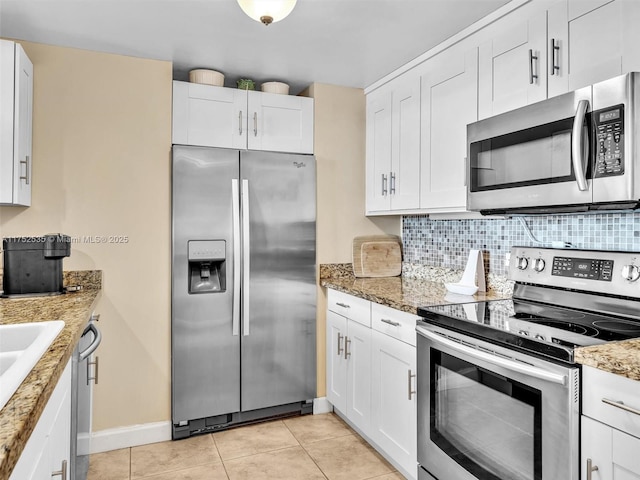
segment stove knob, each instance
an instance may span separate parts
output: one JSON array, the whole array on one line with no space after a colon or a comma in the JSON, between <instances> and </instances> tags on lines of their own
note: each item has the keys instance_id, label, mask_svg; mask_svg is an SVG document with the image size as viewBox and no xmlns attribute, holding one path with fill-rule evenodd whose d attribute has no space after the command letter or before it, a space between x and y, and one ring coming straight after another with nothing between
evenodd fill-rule
<instances>
[{"instance_id":1,"label":"stove knob","mask_svg":"<svg viewBox=\"0 0 640 480\"><path fill-rule=\"evenodd\" d=\"M528 258L526 257L517 257L516 262L517 268L520 270L526 270L528 266Z\"/></svg>"},{"instance_id":2,"label":"stove knob","mask_svg":"<svg viewBox=\"0 0 640 480\"><path fill-rule=\"evenodd\" d=\"M520 330L518 333L518 334L526 336L529 336L529 332L524 330Z\"/></svg>"},{"instance_id":3,"label":"stove knob","mask_svg":"<svg viewBox=\"0 0 640 480\"><path fill-rule=\"evenodd\" d=\"M534 260L533 269L537 272L541 272L544 270L545 266L545 262L543 258L538 258Z\"/></svg>"},{"instance_id":4,"label":"stove knob","mask_svg":"<svg viewBox=\"0 0 640 480\"><path fill-rule=\"evenodd\" d=\"M622 277L631 282L634 282L640 278L640 269L638 266L632 265L625 265L622 269Z\"/></svg>"},{"instance_id":5,"label":"stove knob","mask_svg":"<svg viewBox=\"0 0 640 480\"><path fill-rule=\"evenodd\" d=\"M545 339L545 337L544 336L540 334L536 334L535 337L536 339L544 341Z\"/></svg>"}]
</instances>

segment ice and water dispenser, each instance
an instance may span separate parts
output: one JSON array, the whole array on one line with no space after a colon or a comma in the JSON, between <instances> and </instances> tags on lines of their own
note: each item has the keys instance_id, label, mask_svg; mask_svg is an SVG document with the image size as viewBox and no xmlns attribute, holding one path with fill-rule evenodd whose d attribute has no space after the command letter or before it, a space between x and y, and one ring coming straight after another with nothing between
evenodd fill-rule
<instances>
[{"instance_id":1,"label":"ice and water dispenser","mask_svg":"<svg viewBox=\"0 0 640 480\"><path fill-rule=\"evenodd\" d=\"M226 288L226 244L224 240L192 240L188 242L189 294L225 292Z\"/></svg>"}]
</instances>

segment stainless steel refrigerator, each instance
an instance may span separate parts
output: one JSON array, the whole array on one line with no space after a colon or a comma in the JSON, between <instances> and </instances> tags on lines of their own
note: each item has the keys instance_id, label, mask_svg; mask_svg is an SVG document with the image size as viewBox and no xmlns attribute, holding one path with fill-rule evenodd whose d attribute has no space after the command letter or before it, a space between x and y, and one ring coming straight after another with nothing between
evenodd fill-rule
<instances>
[{"instance_id":1,"label":"stainless steel refrigerator","mask_svg":"<svg viewBox=\"0 0 640 480\"><path fill-rule=\"evenodd\" d=\"M315 262L316 174L314 156L173 145L172 166L172 417L174 439L280 415L311 411L316 389L316 303Z\"/></svg>"}]
</instances>

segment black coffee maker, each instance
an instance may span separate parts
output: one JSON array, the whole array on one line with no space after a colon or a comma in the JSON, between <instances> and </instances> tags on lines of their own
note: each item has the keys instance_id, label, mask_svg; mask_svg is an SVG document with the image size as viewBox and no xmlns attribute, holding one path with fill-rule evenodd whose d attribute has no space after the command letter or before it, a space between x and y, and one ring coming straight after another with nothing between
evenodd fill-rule
<instances>
[{"instance_id":1,"label":"black coffee maker","mask_svg":"<svg viewBox=\"0 0 640 480\"><path fill-rule=\"evenodd\" d=\"M71 240L69 236L61 234L48 234L40 237L12 237L3 239L3 258L4 262L3 281L3 297L33 296L40 295L56 295L64 293L63 280L63 258L70 255Z\"/></svg>"}]
</instances>

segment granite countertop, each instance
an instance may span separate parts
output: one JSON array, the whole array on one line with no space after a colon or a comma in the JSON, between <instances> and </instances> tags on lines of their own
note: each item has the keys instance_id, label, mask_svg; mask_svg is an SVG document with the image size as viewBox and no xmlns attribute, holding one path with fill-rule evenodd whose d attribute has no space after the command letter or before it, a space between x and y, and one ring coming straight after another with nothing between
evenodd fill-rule
<instances>
[{"instance_id":1,"label":"granite countertop","mask_svg":"<svg viewBox=\"0 0 640 480\"><path fill-rule=\"evenodd\" d=\"M425 278L414 278L405 276L374 278L358 278L354 276L351 264L325 264L320 266L320 285L399 310L413 314L417 314L418 307L437 305L467 303L488 300L511 298L511 294L491 290L486 293L478 293L472 296L453 294L447 291L442 281Z\"/></svg>"},{"instance_id":2,"label":"granite countertop","mask_svg":"<svg viewBox=\"0 0 640 480\"><path fill-rule=\"evenodd\" d=\"M640 381L640 339L633 339L624 341L605 343L607 344L576 348L575 353L575 359L578 363L590 366L608 372L620 375L635 380Z\"/></svg>"},{"instance_id":3,"label":"granite countertop","mask_svg":"<svg viewBox=\"0 0 640 480\"><path fill-rule=\"evenodd\" d=\"M24 298L0 299L0 324L14 324L38 321L63 320L66 324L60 333L4 407L0 411L0 478L8 478L25 446L78 342L84 328L100 297L102 275L100 271L87 271L83 272L64 272L64 285L82 285L83 289L77 292L54 296Z\"/></svg>"}]
</instances>

